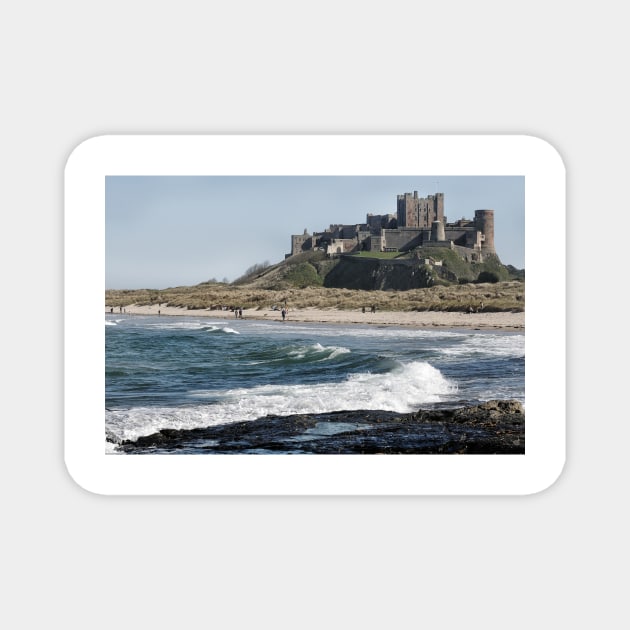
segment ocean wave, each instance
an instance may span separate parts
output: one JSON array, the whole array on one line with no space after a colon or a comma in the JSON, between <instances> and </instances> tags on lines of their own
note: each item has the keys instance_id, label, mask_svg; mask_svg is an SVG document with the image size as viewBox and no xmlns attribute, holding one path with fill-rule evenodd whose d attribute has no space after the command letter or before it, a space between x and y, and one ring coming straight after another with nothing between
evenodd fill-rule
<instances>
[{"instance_id":1,"label":"ocean wave","mask_svg":"<svg viewBox=\"0 0 630 630\"><path fill-rule=\"evenodd\" d=\"M219 326L211 325L209 326L205 326L201 328L204 332L215 333L237 334L241 334L239 332L229 327L225 326Z\"/></svg>"},{"instance_id":2,"label":"ocean wave","mask_svg":"<svg viewBox=\"0 0 630 630\"><path fill-rule=\"evenodd\" d=\"M399 364L391 371L383 374L363 373L352 375L340 382L303 385L265 385L249 388L231 389L221 393L208 392L208 397L213 399L213 403L174 407L142 407L125 410L110 410L106 412L106 425L111 441L134 440L143 435L149 435L163 429L189 429L233 422L252 420L269 415L287 415L307 413L323 413L341 410L383 410L403 413L415 410L422 404L439 402L447 398L457 391L457 385L445 378L439 370L425 362L414 362L406 364ZM203 392L194 392L198 399Z\"/></svg>"},{"instance_id":3,"label":"ocean wave","mask_svg":"<svg viewBox=\"0 0 630 630\"><path fill-rule=\"evenodd\" d=\"M125 321L124 317L119 319L106 319L105 321L105 325L114 326L118 325L120 323Z\"/></svg>"},{"instance_id":4,"label":"ocean wave","mask_svg":"<svg viewBox=\"0 0 630 630\"><path fill-rule=\"evenodd\" d=\"M344 355L351 354L351 350L343 346L325 346L319 343L312 344L294 344L286 346L278 346L251 353L252 359L248 361L248 365L293 365L315 363L330 361Z\"/></svg>"},{"instance_id":5,"label":"ocean wave","mask_svg":"<svg viewBox=\"0 0 630 630\"><path fill-rule=\"evenodd\" d=\"M377 326L369 324L357 324L350 327L344 327L342 335L349 337L370 339L377 336L381 338L404 339L438 339L458 337L466 333L437 329L424 329L407 327ZM322 323L311 324L305 323L295 323L285 329L279 328L272 322L257 321L248 323L255 329L269 329L275 335L293 335L297 333L312 336L339 337L340 330L338 325L329 325Z\"/></svg>"},{"instance_id":6,"label":"ocean wave","mask_svg":"<svg viewBox=\"0 0 630 630\"><path fill-rule=\"evenodd\" d=\"M297 359L309 359L319 361L326 361L334 358L342 354L346 354L351 352L349 348L338 346L324 346L320 343L316 343L311 345L297 347L288 351L288 356Z\"/></svg>"},{"instance_id":7,"label":"ocean wave","mask_svg":"<svg viewBox=\"0 0 630 630\"><path fill-rule=\"evenodd\" d=\"M461 357L473 357L477 356L509 358L511 357L520 358L525 356L525 336L520 334L516 335L495 335L491 336L484 334L466 334L461 336L460 344L439 348L435 351L444 356Z\"/></svg>"},{"instance_id":8,"label":"ocean wave","mask_svg":"<svg viewBox=\"0 0 630 630\"><path fill-rule=\"evenodd\" d=\"M352 353L351 352L351 350L347 348L343 347L335 347L332 351L328 356L321 359L322 360L328 360L333 359L344 354Z\"/></svg>"},{"instance_id":9,"label":"ocean wave","mask_svg":"<svg viewBox=\"0 0 630 630\"><path fill-rule=\"evenodd\" d=\"M156 321L146 322L142 323L144 328L164 330L174 330L197 331L213 330L221 328L227 325L228 321L216 321L198 320L193 318L189 321L172 320L169 318L157 318Z\"/></svg>"}]
</instances>

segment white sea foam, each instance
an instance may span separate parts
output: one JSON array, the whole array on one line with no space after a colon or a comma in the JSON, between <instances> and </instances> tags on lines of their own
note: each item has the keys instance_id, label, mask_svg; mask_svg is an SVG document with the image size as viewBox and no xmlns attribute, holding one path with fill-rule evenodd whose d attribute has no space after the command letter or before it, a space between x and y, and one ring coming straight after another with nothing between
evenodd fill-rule
<instances>
[{"instance_id":1,"label":"white sea foam","mask_svg":"<svg viewBox=\"0 0 630 630\"><path fill-rule=\"evenodd\" d=\"M345 336L359 338L373 338L377 336L381 338L404 339L434 339L460 336L466 333L455 332L450 330L432 329L418 329L409 327L399 328L388 326L361 325L345 326L320 324L296 323L289 327L283 328L277 326L272 322L255 321L249 323L252 328L269 329L275 335L283 335L292 336L297 333L307 336L320 336L332 337Z\"/></svg>"},{"instance_id":2,"label":"white sea foam","mask_svg":"<svg viewBox=\"0 0 630 630\"><path fill-rule=\"evenodd\" d=\"M300 385L270 385L228 390L217 396L216 392L208 392L208 397L219 401L206 405L192 405L188 407L142 407L125 410L106 412L106 424L108 432L120 439L133 439L156 432L163 428L189 429L233 422L251 420L268 415L286 415L304 413L324 413L339 410L357 410L362 409L387 410L403 413L417 409L420 404L438 402L456 391L456 385L445 378L441 372L426 362L411 362L385 374L364 373L351 376L339 383ZM204 392L194 392L197 399Z\"/></svg>"},{"instance_id":3,"label":"white sea foam","mask_svg":"<svg viewBox=\"0 0 630 630\"><path fill-rule=\"evenodd\" d=\"M342 346L325 346L319 343L305 346L301 346L289 351L287 355L293 359L303 359L307 357L311 357L318 361L326 361L336 357L342 354L350 353L351 350Z\"/></svg>"},{"instance_id":4,"label":"white sea foam","mask_svg":"<svg viewBox=\"0 0 630 630\"><path fill-rule=\"evenodd\" d=\"M201 330L208 327L221 327L226 325L227 321L211 321L191 319L190 321L172 320L168 318L164 318L158 321L143 324L146 328L156 328L166 330Z\"/></svg>"},{"instance_id":5,"label":"white sea foam","mask_svg":"<svg viewBox=\"0 0 630 630\"><path fill-rule=\"evenodd\" d=\"M462 335L462 339L461 344L438 348L437 351L446 356L452 356L457 357L482 355L486 357L512 357L519 358L525 356L525 335L500 335L474 334Z\"/></svg>"},{"instance_id":6,"label":"white sea foam","mask_svg":"<svg viewBox=\"0 0 630 630\"><path fill-rule=\"evenodd\" d=\"M174 321L164 318L164 320L144 324L145 327L163 330L178 330L216 332L219 331L229 334L240 334L240 332L230 327L227 321L199 321L195 320L191 321Z\"/></svg>"},{"instance_id":7,"label":"white sea foam","mask_svg":"<svg viewBox=\"0 0 630 630\"><path fill-rule=\"evenodd\" d=\"M343 354L347 354L351 352L351 350L347 348L343 347L334 347L329 355L320 360L329 360L337 357Z\"/></svg>"}]
</instances>

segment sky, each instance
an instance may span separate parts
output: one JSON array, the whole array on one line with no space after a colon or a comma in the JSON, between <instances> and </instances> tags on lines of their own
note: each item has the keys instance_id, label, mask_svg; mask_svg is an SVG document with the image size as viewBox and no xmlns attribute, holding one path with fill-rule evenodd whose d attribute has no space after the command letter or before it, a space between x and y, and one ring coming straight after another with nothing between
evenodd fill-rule
<instances>
[{"instance_id":1,"label":"sky","mask_svg":"<svg viewBox=\"0 0 630 630\"><path fill-rule=\"evenodd\" d=\"M473 219L475 209L494 209L496 251L502 262L521 269L525 267L524 177L510 176L215 176L107 176L105 203L106 289L166 288L199 284L211 279L233 281L254 264L280 262L291 249L291 235L324 231L329 225L365 223L367 214L396 214L396 195L416 191L421 198L439 192L444 193L445 214L449 222L462 218Z\"/></svg>"}]
</instances>

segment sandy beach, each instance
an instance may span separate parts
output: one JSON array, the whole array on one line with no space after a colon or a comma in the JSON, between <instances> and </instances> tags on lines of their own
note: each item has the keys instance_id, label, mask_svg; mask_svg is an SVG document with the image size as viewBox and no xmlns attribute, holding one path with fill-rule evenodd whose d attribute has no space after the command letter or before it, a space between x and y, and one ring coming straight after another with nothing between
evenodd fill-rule
<instances>
[{"instance_id":1,"label":"sandy beach","mask_svg":"<svg viewBox=\"0 0 630 630\"><path fill-rule=\"evenodd\" d=\"M487 312L471 313L436 311L378 311L372 314L369 310L364 313L358 310L317 309L305 308L290 311L285 323L298 322L313 322L328 323L408 326L420 328L431 328L435 327L485 329L513 331L525 331L525 312ZM189 309L159 305L144 306L130 305L123 308L123 313L131 315L190 316L235 319L234 312L208 309ZM281 312L269 309L261 310L247 309L243 311L243 319L273 321L282 322ZM120 308L113 308L113 314L121 314ZM106 308L105 313L109 315L110 309Z\"/></svg>"}]
</instances>

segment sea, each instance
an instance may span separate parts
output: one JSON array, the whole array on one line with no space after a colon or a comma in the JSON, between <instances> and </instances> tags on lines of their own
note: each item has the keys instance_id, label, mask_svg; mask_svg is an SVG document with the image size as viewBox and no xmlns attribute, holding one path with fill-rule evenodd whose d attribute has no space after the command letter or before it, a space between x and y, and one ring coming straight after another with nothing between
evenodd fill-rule
<instances>
[{"instance_id":1,"label":"sea","mask_svg":"<svg viewBox=\"0 0 630 630\"><path fill-rule=\"evenodd\" d=\"M258 419L268 415L315 414L339 411L384 410L405 413L425 408L474 405L491 399L513 399L525 403L525 332L354 325L251 320L216 316L201 317L153 316L105 314L105 451L119 455L121 442L156 433L162 429L191 429Z\"/></svg>"}]
</instances>

